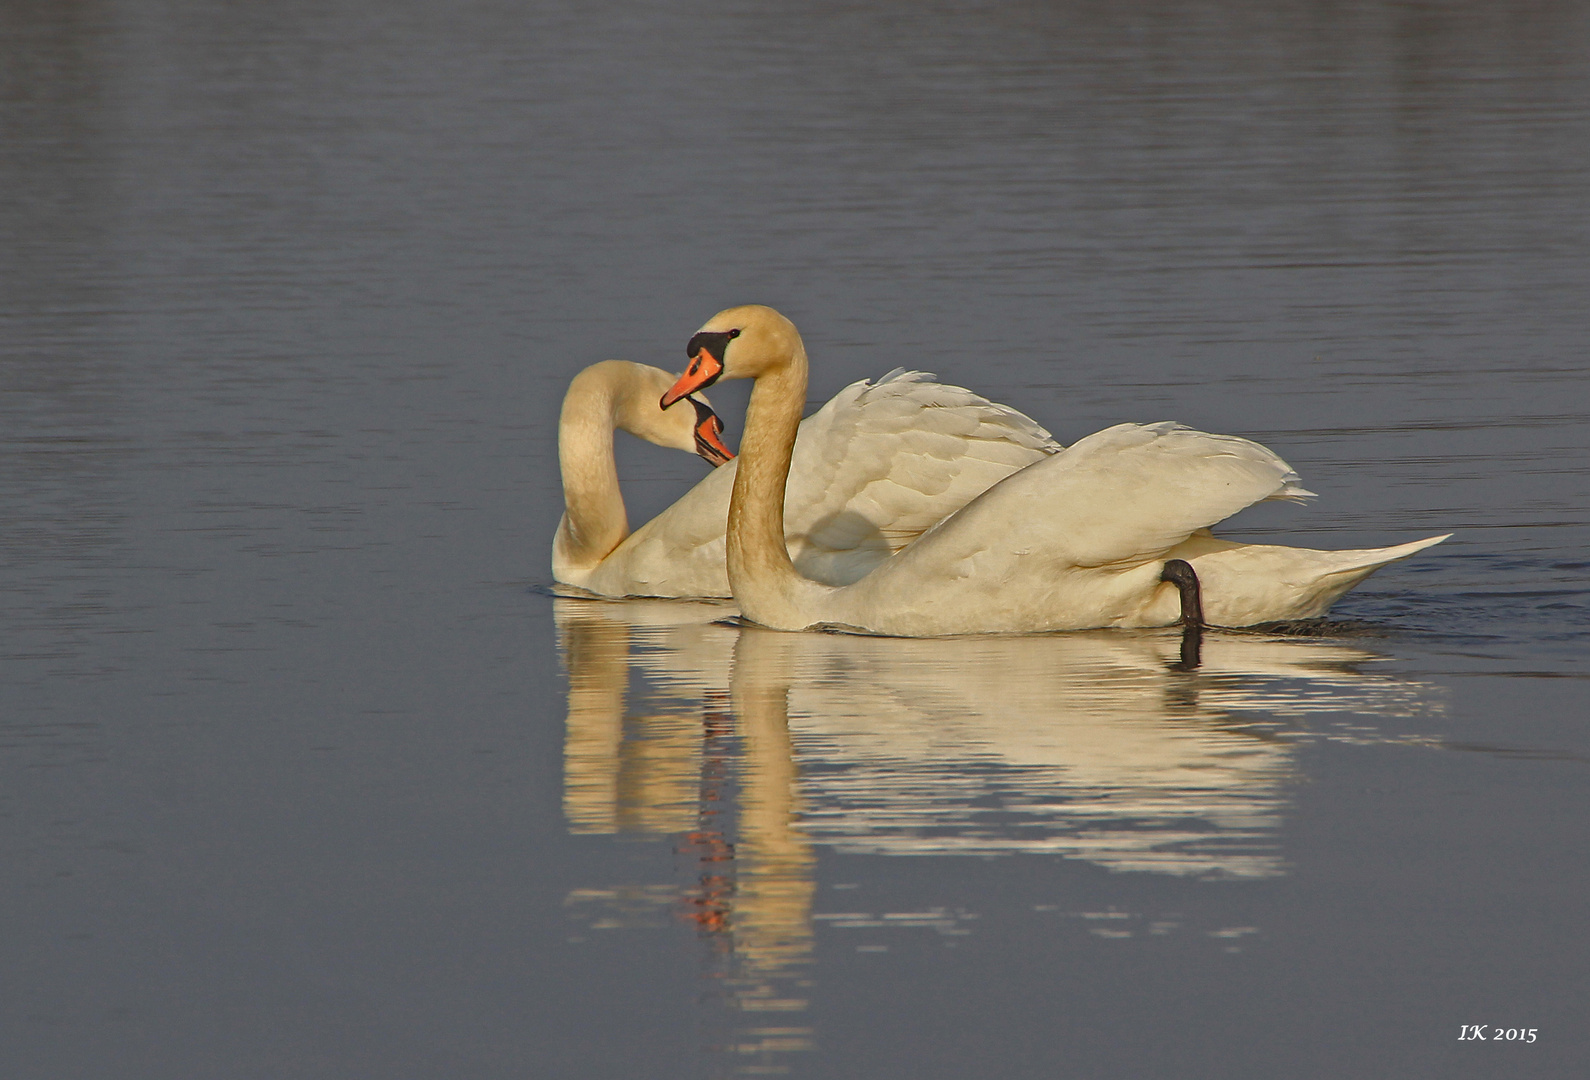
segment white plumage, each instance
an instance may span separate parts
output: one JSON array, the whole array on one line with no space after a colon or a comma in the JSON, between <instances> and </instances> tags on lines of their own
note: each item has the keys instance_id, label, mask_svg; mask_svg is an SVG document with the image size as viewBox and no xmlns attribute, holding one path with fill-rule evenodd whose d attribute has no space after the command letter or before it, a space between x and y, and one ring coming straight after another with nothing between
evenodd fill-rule
<instances>
[{"instance_id":1,"label":"white plumage","mask_svg":"<svg viewBox=\"0 0 1590 1080\"><path fill-rule=\"evenodd\" d=\"M843 584L860 578L936 523L1006 476L1059 450L1049 433L1025 415L960 388L936 383L931 375L896 369L875 382L853 382L799 426L786 500L786 543L802 574L821 583ZM657 401L673 377L639 364L606 369L604 392L593 395L572 385L559 431L567 508L554 545L553 571L556 581L604 596L729 597L725 564L725 527L737 462L721 466L647 524L630 535L605 526L623 515L611 447L612 416L622 416L624 429L662 445L690 449L689 437L666 426L680 410L662 411ZM570 487L596 475L612 477L613 494L599 522L574 530L613 538L600 552L592 545L576 556L567 542L573 506L596 502ZM608 404L621 398L631 403L621 410Z\"/></svg>"},{"instance_id":2,"label":"white plumage","mask_svg":"<svg viewBox=\"0 0 1590 1080\"><path fill-rule=\"evenodd\" d=\"M754 378L730 513L727 565L734 596L746 618L779 629L830 627L910 637L1173 624L1182 614L1179 595L1159 577L1167 559L1187 559L1203 581L1204 616L1213 624L1231 626L1322 615L1341 594L1379 567L1445 539L1439 536L1391 548L1335 552L1233 543L1212 537L1207 528L1257 501L1307 497L1290 467L1270 450L1245 439L1199 432L1171 423L1117 425L1011 474L854 582L838 588L802 576L783 551L779 490L790 455L789 440L806 381L806 352L792 323L768 307L750 306L721 312L702 329L725 339L721 378ZM670 396L712 381L695 363Z\"/></svg>"}]
</instances>

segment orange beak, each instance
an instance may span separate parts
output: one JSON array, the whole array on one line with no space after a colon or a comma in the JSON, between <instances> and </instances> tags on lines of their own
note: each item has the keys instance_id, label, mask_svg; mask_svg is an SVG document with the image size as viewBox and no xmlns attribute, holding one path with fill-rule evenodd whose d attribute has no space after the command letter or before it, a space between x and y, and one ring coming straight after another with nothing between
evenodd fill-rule
<instances>
[{"instance_id":1,"label":"orange beak","mask_svg":"<svg viewBox=\"0 0 1590 1080\"><path fill-rule=\"evenodd\" d=\"M694 430L695 445L697 453L715 467L722 465L733 459L734 455L721 440L723 426L721 420L710 407L692 397L688 399L696 410L697 420Z\"/></svg>"},{"instance_id":2,"label":"orange beak","mask_svg":"<svg viewBox=\"0 0 1590 1080\"><path fill-rule=\"evenodd\" d=\"M712 384L723 373L723 363L704 346L694 353L688 367L675 384L660 399L661 408L666 409L681 399Z\"/></svg>"}]
</instances>

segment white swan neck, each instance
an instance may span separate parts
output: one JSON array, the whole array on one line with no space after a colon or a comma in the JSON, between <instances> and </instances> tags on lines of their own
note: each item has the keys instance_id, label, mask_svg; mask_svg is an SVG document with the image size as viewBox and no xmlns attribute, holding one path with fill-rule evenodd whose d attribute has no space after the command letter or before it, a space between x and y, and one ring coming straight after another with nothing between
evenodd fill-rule
<instances>
[{"instance_id":1,"label":"white swan neck","mask_svg":"<svg viewBox=\"0 0 1590 1080\"><path fill-rule=\"evenodd\" d=\"M554 570L594 567L626 538L630 531L617 473L612 435L623 394L624 372L621 364L610 362L590 366L574 378L564 398L559 425L559 457L566 508L554 541Z\"/></svg>"},{"instance_id":2,"label":"white swan neck","mask_svg":"<svg viewBox=\"0 0 1590 1080\"><path fill-rule=\"evenodd\" d=\"M796 433L800 423L807 385L807 357L798 338L786 362L772 366L756 378L747 409L727 526L726 559L729 584L743 615L752 621L780 629L797 629L808 625L800 599L816 586L799 575L789 556L784 533L784 500Z\"/></svg>"}]
</instances>

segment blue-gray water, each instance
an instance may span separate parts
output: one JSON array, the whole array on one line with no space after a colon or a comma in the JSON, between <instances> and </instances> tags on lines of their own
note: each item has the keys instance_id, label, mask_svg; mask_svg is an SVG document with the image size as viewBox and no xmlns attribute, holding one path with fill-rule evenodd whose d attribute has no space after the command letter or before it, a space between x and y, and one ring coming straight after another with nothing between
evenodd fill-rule
<instances>
[{"instance_id":1,"label":"blue-gray water","mask_svg":"<svg viewBox=\"0 0 1590 1080\"><path fill-rule=\"evenodd\" d=\"M1152 1077L1581 1077L1585 1071L1590 503L1586 343L1590 330L1590 12L1573 2L722 4L61 2L0 8L0 890L0 1071L15 1077ZM1380 574L1337 607L1369 632L1321 641L1213 637L1198 673L1171 672L1168 634L1083 634L993 642L910 642L742 631L691 605L578 603L547 595L549 539L561 508L553 429L562 388L581 366L611 356L679 367L686 338L716 309L766 301L795 318L814 358L813 398L904 364L1024 408L1066 441L1116 421L1170 419L1262 439L1322 498L1239 517L1235 535L1335 548L1455 532L1450 542ZM625 444L633 521L670 502L705 466ZM1533 1042L1459 1039L1474 1024L1535 1031ZM742 392L714 394L735 432Z\"/></svg>"}]
</instances>

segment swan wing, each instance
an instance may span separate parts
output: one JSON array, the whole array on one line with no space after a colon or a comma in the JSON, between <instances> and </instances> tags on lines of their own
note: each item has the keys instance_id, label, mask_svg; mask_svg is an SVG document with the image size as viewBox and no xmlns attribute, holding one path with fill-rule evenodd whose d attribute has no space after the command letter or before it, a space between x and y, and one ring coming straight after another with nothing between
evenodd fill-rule
<instances>
[{"instance_id":1,"label":"swan wing","mask_svg":"<svg viewBox=\"0 0 1590 1080\"><path fill-rule=\"evenodd\" d=\"M861 380L846 387L800 425L786 489L786 541L802 575L825 584L838 585L856 581L931 527L997 482L1061 449L1046 430L1023 414L962 388L938 383L931 374L897 368L875 381ZM629 536L596 568L571 583L606 596L729 596L724 560L724 530L737 462L732 461L709 474L679 500Z\"/></svg>"},{"instance_id":2,"label":"swan wing","mask_svg":"<svg viewBox=\"0 0 1590 1080\"><path fill-rule=\"evenodd\" d=\"M863 380L849 385L800 425L786 489L786 532L793 560L806 577L833 584L852 582L999 481L1061 449L1046 430L1023 414L963 388L940 383L929 373L896 369L874 382Z\"/></svg>"},{"instance_id":3,"label":"swan wing","mask_svg":"<svg viewBox=\"0 0 1590 1080\"><path fill-rule=\"evenodd\" d=\"M1047 559L1082 568L1126 564L1158 556L1194 533L1266 499L1301 499L1311 496L1287 462L1261 445L1240 437L1205 433L1170 421L1145 425L1122 424L1100 431L988 490L941 529L947 535L936 543L986 550L1007 549L1013 554L1045 551Z\"/></svg>"},{"instance_id":4,"label":"swan wing","mask_svg":"<svg viewBox=\"0 0 1590 1080\"><path fill-rule=\"evenodd\" d=\"M1174 591L1158 583L1159 565L1170 551L1196 532L1264 499L1307 497L1290 465L1263 446L1238 437L1209 434L1167 422L1143 425L1123 424L1098 432L996 484L859 582L828 596L829 622L910 636L972 632L1064 629L1116 625L1162 625L1176 618Z\"/></svg>"}]
</instances>

